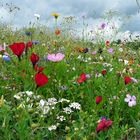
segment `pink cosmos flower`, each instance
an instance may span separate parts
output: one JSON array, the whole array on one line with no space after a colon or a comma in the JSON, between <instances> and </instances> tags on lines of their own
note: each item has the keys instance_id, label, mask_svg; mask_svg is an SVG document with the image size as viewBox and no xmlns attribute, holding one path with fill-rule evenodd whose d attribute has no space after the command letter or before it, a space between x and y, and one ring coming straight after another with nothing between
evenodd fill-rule
<instances>
[{"instance_id":1,"label":"pink cosmos flower","mask_svg":"<svg viewBox=\"0 0 140 140\"><path fill-rule=\"evenodd\" d=\"M98 53L95 51L91 53L94 55L96 55Z\"/></svg>"},{"instance_id":2,"label":"pink cosmos flower","mask_svg":"<svg viewBox=\"0 0 140 140\"><path fill-rule=\"evenodd\" d=\"M54 62L58 62L64 59L65 55L61 53L56 53L58 54L48 54L47 59Z\"/></svg>"}]
</instances>

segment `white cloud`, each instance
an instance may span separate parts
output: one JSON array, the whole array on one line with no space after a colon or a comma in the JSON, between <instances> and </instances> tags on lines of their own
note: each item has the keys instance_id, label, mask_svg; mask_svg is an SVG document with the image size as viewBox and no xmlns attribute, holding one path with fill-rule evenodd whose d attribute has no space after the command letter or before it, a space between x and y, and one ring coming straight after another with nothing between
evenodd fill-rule
<instances>
[{"instance_id":1,"label":"white cloud","mask_svg":"<svg viewBox=\"0 0 140 140\"><path fill-rule=\"evenodd\" d=\"M60 13L62 17L63 16L74 15L78 17L79 17L80 21L82 20L80 19L83 14L86 14L87 18L87 23L88 21L89 26L93 26L94 24L99 23L101 19L100 18L104 13L105 12L111 9L119 12L120 16L132 16L131 20L126 22L125 20L125 27L122 29L126 30L135 31L140 30L139 26L140 24L140 15L137 13L138 9L137 5L135 0L26 0L22 1L18 0L4 0L5 4L7 2L11 2L18 6L21 10L17 13L13 21L16 26L20 26L27 25L31 20L32 22L35 20L33 15L35 14L33 13L39 13L37 14L41 15L40 21L47 24L48 25L52 25L53 23L52 16L51 18L51 13L55 13L53 12ZM7 12L5 16L7 21L9 20L9 15L8 17Z\"/></svg>"}]
</instances>

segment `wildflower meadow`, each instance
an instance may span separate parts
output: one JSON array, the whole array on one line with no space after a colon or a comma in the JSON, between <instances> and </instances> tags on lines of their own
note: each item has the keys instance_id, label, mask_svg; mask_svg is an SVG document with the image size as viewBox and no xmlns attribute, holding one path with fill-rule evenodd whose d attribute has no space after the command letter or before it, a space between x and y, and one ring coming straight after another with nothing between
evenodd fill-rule
<instances>
[{"instance_id":1,"label":"wildflower meadow","mask_svg":"<svg viewBox=\"0 0 140 140\"><path fill-rule=\"evenodd\" d=\"M83 21L82 28L79 32L78 28L79 22L76 17L70 16L62 17L60 13L51 13L50 16L52 28L40 23L41 15L35 13L34 16L35 21L27 26L15 30L11 24L0 23L0 140L140 140L140 34L127 31L121 33L121 29L118 25L118 21L111 20L115 17L108 13L97 26L92 29L88 30L85 16L81 17L81 21ZM20 10L17 6L14 10Z\"/></svg>"}]
</instances>

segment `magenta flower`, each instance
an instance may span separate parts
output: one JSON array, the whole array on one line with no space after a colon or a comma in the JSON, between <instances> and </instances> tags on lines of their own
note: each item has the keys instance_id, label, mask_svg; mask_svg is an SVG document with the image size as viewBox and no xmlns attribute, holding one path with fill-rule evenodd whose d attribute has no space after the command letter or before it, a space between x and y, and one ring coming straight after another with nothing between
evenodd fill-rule
<instances>
[{"instance_id":1,"label":"magenta flower","mask_svg":"<svg viewBox=\"0 0 140 140\"><path fill-rule=\"evenodd\" d=\"M112 127L113 121L111 120L107 120L107 119L103 117L99 122L96 128L96 132L99 133L100 131L104 131L107 130L111 125Z\"/></svg>"},{"instance_id":2,"label":"magenta flower","mask_svg":"<svg viewBox=\"0 0 140 140\"><path fill-rule=\"evenodd\" d=\"M48 54L47 59L54 62L58 62L64 59L65 55L61 53L56 53L58 54Z\"/></svg>"},{"instance_id":3,"label":"magenta flower","mask_svg":"<svg viewBox=\"0 0 140 140\"><path fill-rule=\"evenodd\" d=\"M114 52L113 48L109 48L108 51L110 54L113 54Z\"/></svg>"}]
</instances>

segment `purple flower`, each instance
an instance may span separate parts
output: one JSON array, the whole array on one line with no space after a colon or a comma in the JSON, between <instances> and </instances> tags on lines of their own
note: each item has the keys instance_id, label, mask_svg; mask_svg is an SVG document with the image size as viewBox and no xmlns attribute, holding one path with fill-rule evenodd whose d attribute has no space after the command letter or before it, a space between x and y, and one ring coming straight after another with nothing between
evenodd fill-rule
<instances>
[{"instance_id":1,"label":"purple flower","mask_svg":"<svg viewBox=\"0 0 140 140\"><path fill-rule=\"evenodd\" d=\"M129 94L127 94L125 100L123 101L127 102L129 107L136 106L136 97L134 95L132 96Z\"/></svg>"},{"instance_id":2,"label":"purple flower","mask_svg":"<svg viewBox=\"0 0 140 140\"><path fill-rule=\"evenodd\" d=\"M106 24L104 23L101 24L101 29L104 29L106 26Z\"/></svg>"},{"instance_id":3,"label":"purple flower","mask_svg":"<svg viewBox=\"0 0 140 140\"><path fill-rule=\"evenodd\" d=\"M109 48L108 51L110 54L113 54L114 52L113 48Z\"/></svg>"},{"instance_id":4,"label":"purple flower","mask_svg":"<svg viewBox=\"0 0 140 140\"><path fill-rule=\"evenodd\" d=\"M88 79L92 77L91 76L90 74L86 74L86 78Z\"/></svg>"},{"instance_id":5,"label":"purple flower","mask_svg":"<svg viewBox=\"0 0 140 140\"><path fill-rule=\"evenodd\" d=\"M9 56L5 55L3 55L3 59L4 61L9 62L11 60Z\"/></svg>"},{"instance_id":6,"label":"purple flower","mask_svg":"<svg viewBox=\"0 0 140 140\"><path fill-rule=\"evenodd\" d=\"M54 62L58 62L64 59L65 55L61 53L56 53L58 54L48 54L47 59Z\"/></svg>"},{"instance_id":7,"label":"purple flower","mask_svg":"<svg viewBox=\"0 0 140 140\"><path fill-rule=\"evenodd\" d=\"M98 53L95 51L91 53L94 55L96 55Z\"/></svg>"},{"instance_id":8,"label":"purple flower","mask_svg":"<svg viewBox=\"0 0 140 140\"><path fill-rule=\"evenodd\" d=\"M135 83L138 83L138 80L132 77L131 76L131 80Z\"/></svg>"}]
</instances>

